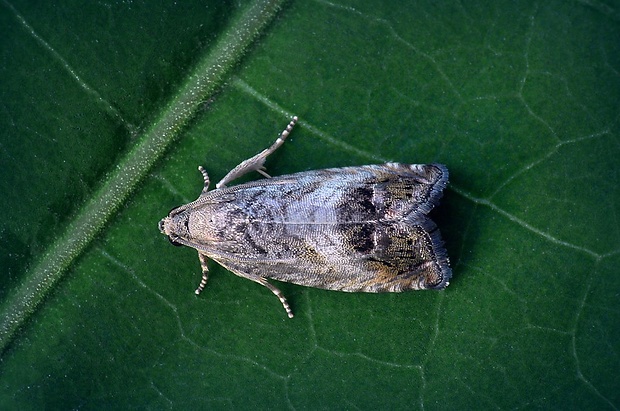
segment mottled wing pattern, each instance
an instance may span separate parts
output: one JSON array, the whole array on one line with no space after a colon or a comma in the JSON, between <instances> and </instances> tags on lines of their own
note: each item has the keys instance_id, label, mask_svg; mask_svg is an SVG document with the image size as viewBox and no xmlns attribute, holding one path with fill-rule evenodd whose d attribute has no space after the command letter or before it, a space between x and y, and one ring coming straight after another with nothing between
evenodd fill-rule
<instances>
[{"instance_id":1,"label":"mottled wing pattern","mask_svg":"<svg viewBox=\"0 0 620 411\"><path fill-rule=\"evenodd\" d=\"M452 274L438 229L426 215L437 203L447 182L448 172L443 164L415 165L390 163L378 165L310 171L267 179L204 193L193 207L217 205L223 221L221 230L210 238L218 241L201 241L190 245L238 275L249 278L259 276L319 288L344 291L391 292L413 289L445 288Z\"/></svg>"}]
</instances>

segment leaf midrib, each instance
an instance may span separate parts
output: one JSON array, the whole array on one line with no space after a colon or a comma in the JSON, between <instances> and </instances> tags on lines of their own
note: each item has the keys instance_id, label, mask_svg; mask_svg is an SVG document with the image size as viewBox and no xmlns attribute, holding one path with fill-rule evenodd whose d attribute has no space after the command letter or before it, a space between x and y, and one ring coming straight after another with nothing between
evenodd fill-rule
<instances>
[{"instance_id":1,"label":"leaf midrib","mask_svg":"<svg viewBox=\"0 0 620 411\"><path fill-rule=\"evenodd\" d=\"M42 301L63 276L70 265L85 249L134 190L153 165L162 157L168 147L178 136L183 128L199 109L202 103L210 98L230 75L233 68L241 59L254 40L263 32L282 6L285 0L256 0L240 12L210 51L188 75L185 83L150 127L143 133L138 142L120 162L113 166L109 177L71 221L63 235L58 238L24 276L20 285L15 288L4 302L0 311L0 353L4 353L26 321L40 306Z\"/></svg>"}]
</instances>

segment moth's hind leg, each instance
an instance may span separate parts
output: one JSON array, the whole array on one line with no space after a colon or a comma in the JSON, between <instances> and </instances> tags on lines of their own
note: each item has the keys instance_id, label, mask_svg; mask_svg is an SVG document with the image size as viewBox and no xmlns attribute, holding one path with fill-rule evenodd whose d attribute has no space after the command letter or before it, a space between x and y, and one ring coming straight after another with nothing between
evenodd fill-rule
<instances>
[{"instance_id":1,"label":"moth's hind leg","mask_svg":"<svg viewBox=\"0 0 620 411\"><path fill-rule=\"evenodd\" d=\"M256 171L268 178L270 177L265 171L264 163L267 157L282 145L292 130L298 119L298 117L294 116L289 123L276 140L271 146L260 153L244 161L230 171L221 181L216 184L216 188L220 188L225 187L226 184L252 171Z\"/></svg>"},{"instance_id":2,"label":"moth's hind leg","mask_svg":"<svg viewBox=\"0 0 620 411\"><path fill-rule=\"evenodd\" d=\"M270 290L280 301L286 311L289 318L293 318L294 315L286 299L280 290L271 284L264 278L260 277L255 279L253 278L249 278L254 281L264 286Z\"/></svg>"},{"instance_id":3,"label":"moth's hind leg","mask_svg":"<svg viewBox=\"0 0 620 411\"><path fill-rule=\"evenodd\" d=\"M228 263L225 267L230 271L239 276L253 281L269 289L280 301L282 305L286 311L289 318L293 318L293 313L291 308L286 299L280 290L268 282L265 278L260 276L256 274L241 271L236 267L231 267Z\"/></svg>"},{"instance_id":4,"label":"moth's hind leg","mask_svg":"<svg viewBox=\"0 0 620 411\"><path fill-rule=\"evenodd\" d=\"M196 295L200 294L204 289L208 280L208 278L209 272L207 263L209 258L205 255L199 252L198 254L201 266L202 272L202 278L200 283L198 287L195 291Z\"/></svg>"}]
</instances>

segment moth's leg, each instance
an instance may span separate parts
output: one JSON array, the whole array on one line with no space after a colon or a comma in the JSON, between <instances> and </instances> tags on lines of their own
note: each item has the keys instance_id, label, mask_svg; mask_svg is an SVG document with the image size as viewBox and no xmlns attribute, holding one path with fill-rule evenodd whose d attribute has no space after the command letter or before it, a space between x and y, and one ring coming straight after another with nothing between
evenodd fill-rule
<instances>
[{"instance_id":1,"label":"moth's leg","mask_svg":"<svg viewBox=\"0 0 620 411\"><path fill-rule=\"evenodd\" d=\"M203 290L208 280L208 276L209 272L207 263L209 258L205 255L199 252L198 254L201 266L202 272L202 278L200 283L198 287L195 291L196 295L200 294Z\"/></svg>"},{"instance_id":2,"label":"moth's leg","mask_svg":"<svg viewBox=\"0 0 620 411\"><path fill-rule=\"evenodd\" d=\"M267 157L283 144L285 140L291 132L299 117L294 116L285 129L281 133L272 146L264 150L260 153L244 161L230 171L221 181L216 184L216 188L220 188L225 187L226 184L252 171L256 171L268 178L270 177L265 171L264 163Z\"/></svg>"},{"instance_id":3,"label":"moth's leg","mask_svg":"<svg viewBox=\"0 0 620 411\"><path fill-rule=\"evenodd\" d=\"M270 290L280 301L286 311L289 318L293 318L294 315L286 299L279 289L274 286L268 282L265 278L261 277L254 278L252 277L246 277L264 286Z\"/></svg>"},{"instance_id":4,"label":"moth's leg","mask_svg":"<svg viewBox=\"0 0 620 411\"><path fill-rule=\"evenodd\" d=\"M269 289L280 301L286 311L289 318L293 318L293 313L286 299L280 290L271 284L264 278L258 275L252 273L244 272L229 266L225 267L234 273L239 276L253 281Z\"/></svg>"},{"instance_id":5,"label":"moth's leg","mask_svg":"<svg viewBox=\"0 0 620 411\"><path fill-rule=\"evenodd\" d=\"M210 180L206 171L202 166L199 166L198 169L202 175L203 177L204 182L204 186L202 192L201 191L201 196L207 192L210 182Z\"/></svg>"}]
</instances>

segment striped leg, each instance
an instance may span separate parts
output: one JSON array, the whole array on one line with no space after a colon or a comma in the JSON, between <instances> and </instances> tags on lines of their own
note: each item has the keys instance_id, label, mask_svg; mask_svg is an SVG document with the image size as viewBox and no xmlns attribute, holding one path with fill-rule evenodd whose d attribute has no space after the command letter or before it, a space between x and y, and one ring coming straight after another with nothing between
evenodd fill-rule
<instances>
[{"instance_id":1,"label":"striped leg","mask_svg":"<svg viewBox=\"0 0 620 411\"><path fill-rule=\"evenodd\" d=\"M210 180L206 171L202 166L199 166L198 169L202 175L203 177L204 184L203 189L201 193L201 196L205 194L208 190L209 184L210 184Z\"/></svg>"},{"instance_id":2,"label":"striped leg","mask_svg":"<svg viewBox=\"0 0 620 411\"><path fill-rule=\"evenodd\" d=\"M225 187L226 184L252 171L256 171L268 178L270 177L265 171L264 163L268 155L269 155L282 145L291 132L299 117L294 116L285 129L281 133L272 146L264 150L260 153L244 161L230 171L221 181L216 184L216 188L220 188Z\"/></svg>"},{"instance_id":3,"label":"striped leg","mask_svg":"<svg viewBox=\"0 0 620 411\"><path fill-rule=\"evenodd\" d=\"M195 294L198 295L203 291L205 287L208 280L208 276L209 272L207 263L209 258L205 255L199 252L199 258L202 270L202 278L200 283L198 287L195 291Z\"/></svg>"},{"instance_id":4,"label":"striped leg","mask_svg":"<svg viewBox=\"0 0 620 411\"><path fill-rule=\"evenodd\" d=\"M265 279L261 277L252 280L266 287L279 299L283 306L286 311L289 318L293 318L294 315L287 301L283 295L280 290L271 284Z\"/></svg>"}]
</instances>

